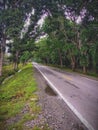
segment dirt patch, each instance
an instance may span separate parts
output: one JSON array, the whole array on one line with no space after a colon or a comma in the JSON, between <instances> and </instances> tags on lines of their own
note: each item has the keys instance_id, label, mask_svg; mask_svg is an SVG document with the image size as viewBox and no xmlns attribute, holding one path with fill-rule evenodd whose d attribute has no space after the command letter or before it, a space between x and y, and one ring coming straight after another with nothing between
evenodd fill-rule
<instances>
[{"instance_id":1,"label":"dirt patch","mask_svg":"<svg viewBox=\"0 0 98 130\"><path fill-rule=\"evenodd\" d=\"M38 102L41 107L42 107L42 111L41 118L44 119L44 123L49 125L50 130L88 130L85 127L80 121L68 107L62 99L48 86L47 85L46 81L44 79L39 72L35 69L35 77L38 84L38 90L39 88L37 95L38 93L39 98L39 102ZM32 127L33 123L32 124L31 122L30 127Z\"/></svg>"},{"instance_id":2,"label":"dirt patch","mask_svg":"<svg viewBox=\"0 0 98 130\"><path fill-rule=\"evenodd\" d=\"M56 92L52 91L54 90L52 89L51 88L48 84L45 89L45 93L49 95L50 96L57 96Z\"/></svg>"}]
</instances>

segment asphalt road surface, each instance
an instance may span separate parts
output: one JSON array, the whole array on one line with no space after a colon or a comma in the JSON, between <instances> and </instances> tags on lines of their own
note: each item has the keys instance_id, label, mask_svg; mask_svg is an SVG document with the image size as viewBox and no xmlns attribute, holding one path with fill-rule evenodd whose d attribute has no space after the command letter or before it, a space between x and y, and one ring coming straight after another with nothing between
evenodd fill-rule
<instances>
[{"instance_id":1,"label":"asphalt road surface","mask_svg":"<svg viewBox=\"0 0 98 130\"><path fill-rule=\"evenodd\" d=\"M95 80L81 76L78 74L71 73L65 72L60 72L52 69L52 68L45 66L40 65L36 63L33 63L34 67L36 67L38 70L40 72L50 85L58 94L65 102L76 115L86 127L90 130L98 130L98 81L96 80Z\"/></svg>"}]
</instances>

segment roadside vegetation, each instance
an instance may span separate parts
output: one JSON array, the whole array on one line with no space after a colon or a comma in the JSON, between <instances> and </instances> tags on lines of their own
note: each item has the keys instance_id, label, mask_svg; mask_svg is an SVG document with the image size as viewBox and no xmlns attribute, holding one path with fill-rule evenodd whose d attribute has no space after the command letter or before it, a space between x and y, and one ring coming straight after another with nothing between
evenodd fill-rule
<instances>
[{"instance_id":1,"label":"roadside vegetation","mask_svg":"<svg viewBox=\"0 0 98 130\"><path fill-rule=\"evenodd\" d=\"M24 126L26 122L32 120L37 119L38 116L41 111L41 107L38 104L38 97L35 93L37 90L37 85L33 74L34 72L34 71L31 64L27 64L29 65L24 66L21 71L14 74L14 76L4 82L5 83L0 86L0 129L3 130L7 129L8 130L14 130L12 129L22 130L25 128L26 130L29 129L28 127ZM37 126L35 126L34 130L39 130L41 129Z\"/></svg>"},{"instance_id":2,"label":"roadside vegetation","mask_svg":"<svg viewBox=\"0 0 98 130\"><path fill-rule=\"evenodd\" d=\"M0 123L0 128L6 127L5 122L12 117L16 116L24 108L27 103L30 109L31 108L35 107L37 111L40 111L40 108L36 106L36 101L34 101L34 104L31 103L30 98L37 98L35 93L37 89L35 79L34 79L31 65L26 65L28 61L33 61L45 64L54 66L58 66L63 69L67 68L73 71L78 71L85 74L89 74L94 76L98 76L98 11L97 0L89 0L84 2L83 0L71 1L73 0L17 0L1 0L0 3L0 63ZM32 117L31 111L26 114L28 115L21 116L22 120L20 123L16 122L15 128L19 126L17 124L23 124L24 120L34 118L36 117ZM21 67L22 71L18 72L20 63L27 66ZM6 80L5 80L8 76L14 76ZM13 65L8 66L6 65L12 63Z\"/></svg>"},{"instance_id":3,"label":"roadside vegetation","mask_svg":"<svg viewBox=\"0 0 98 130\"><path fill-rule=\"evenodd\" d=\"M19 66L16 70L14 69L13 68L13 64L10 63L10 65L4 65L3 67L3 71L2 69L3 73L2 76L0 78L0 84L2 84L4 80L13 75L20 70L18 69L21 69L22 65L20 63Z\"/></svg>"},{"instance_id":4,"label":"roadside vegetation","mask_svg":"<svg viewBox=\"0 0 98 130\"><path fill-rule=\"evenodd\" d=\"M83 76L86 76L97 79L98 78L98 74L92 70L90 70L85 73L84 74L81 68L76 68L74 72L71 68L65 66L61 67L60 65L56 65L55 63L55 65L51 64L45 64L43 65L47 65L54 68L55 69L59 69L59 70L68 72L75 73L79 74Z\"/></svg>"},{"instance_id":5,"label":"roadside vegetation","mask_svg":"<svg viewBox=\"0 0 98 130\"><path fill-rule=\"evenodd\" d=\"M35 1L33 0L24 0L16 2L8 0L6 1L1 1L0 6L1 10L0 17L0 31L1 29L0 36L0 78L3 74L2 69L4 64L6 48L8 48L8 51L10 54L8 58L8 62L12 62L14 65L14 70L17 70L19 62L21 62L24 64L29 60L33 58L35 61L43 63L55 65L59 65L62 67L70 68L73 71L79 70L86 74L90 72L93 75L98 75L98 19L98 13L97 0L91 1L92 0L84 1L80 0L76 1L69 0L63 1L58 0L54 1L54 0L50 1L40 0ZM39 25L41 19L43 22ZM44 35L44 39L40 40ZM26 27L26 22L29 23ZM9 41L8 43L5 41Z\"/></svg>"}]
</instances>

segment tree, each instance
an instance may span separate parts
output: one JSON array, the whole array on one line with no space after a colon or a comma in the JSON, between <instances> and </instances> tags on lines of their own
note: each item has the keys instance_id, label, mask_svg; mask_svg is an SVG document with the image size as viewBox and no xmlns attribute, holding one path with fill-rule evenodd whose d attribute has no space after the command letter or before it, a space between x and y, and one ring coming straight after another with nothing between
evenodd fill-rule
<instances>
[{"instance_id":1,"label":"tree","mask_svg":"<svg viewBox=\"0 0 98 130\"><path fill-rule=\"evenodd\" d=\"M30 0L15 1L11 0L5 0L1 2L1 6L2 12L0 16L0 25L1 30L2 30L0 35L1 39L0 50L0 58L1 62L0 66L0 70L2 70L2 63L5 47L6 39L8 38L13 40L13 43L10 44L10 52L12 53L15 64L19 64L18 63L20 59L25 59L28 53L26 52L29 51L36 51L33 53L37 53L41 59L47 63L56 63L61 65L61 66L70 64L69 65L71 66L72 70L75 70L77 66L78 67L82 67L85 73L87 68L91 65L91 68L97 68L98 59L94 57L97 57L97 50L96 52L98 37L98 32L96 28L97 27L98 17L97 0L91 1L93 0L76 0L74 1L70 0L66 1L54 0L56 1L51 0L45 1L47 0L36 0L38 1ZM33 7L34 11L34 16L31 15L31 22L29 27L26 33L25 32L22 39L20 38L21 32L22 29L23 31L23 26L26 19L27 19L28 15L32 10ZM48 36L48 38L44 40L46 41L39 42L39 46L37 46L37 52L34 45L34 41L43 34L43 30ZM44 14L48 16L47 17L43 26L41 30L39 30L38 21ZM77 21L80 16L81 22L77 24Z\"/></svg>"},{"instance_id":2,"label":"tree","mask_svg":"<svg viewBox=\"0 0 98 130\"><path fill-rule=\"evenodd\" d=\"M28 0L19 1L21 0L17 1L9 0L3 0L5 1L0 1L0 10L1 8L0 17L0 31L1 29L0 36L0 77L2 74L2 70L3 60L6 44L6 40L9 39L13 40L14 45L16 42L17 44L17 40L19 40L21 33L21 31L23 27L24 21L26 20L28 12L30 12L32 10L32 6L31 5L32 1L30 0L26 1ZM18 54L17 52L16 56Z\"/></svg>"},{"instance_id":3,"label":"tree","mask_svg":"<svg viewBox=\"0 0 98 130\"><path fill-rule=\"evenodd\" d=\"M29 59L30 61L31 56L32 58L32 53L28 51L24 51L22 55L20 57L20 61L24 64L22 65L26 64Z\"/></svg>"}]
</instances>

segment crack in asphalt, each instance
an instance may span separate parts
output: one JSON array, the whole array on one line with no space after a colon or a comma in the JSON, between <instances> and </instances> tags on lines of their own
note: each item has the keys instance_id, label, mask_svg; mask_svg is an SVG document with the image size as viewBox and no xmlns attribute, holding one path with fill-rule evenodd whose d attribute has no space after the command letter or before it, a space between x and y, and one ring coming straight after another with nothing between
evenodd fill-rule
<instances>
[{"instance_id":1,"label":"crack in asphalt","mask_svg":"<svg viewBox=\"0 0 98 130\"><path fill-rule=\"evenodd\" d=\"M70 86L78 89L81 89L79 87L74 84L69 82L69 81L64 80L64 82L67 82L65 83L72 85Z\"/></svg>"}]
</instances>

